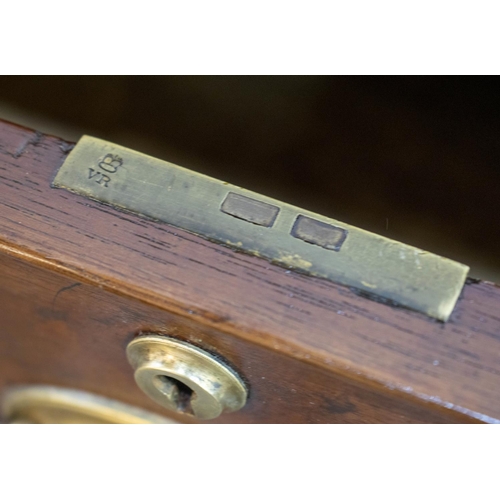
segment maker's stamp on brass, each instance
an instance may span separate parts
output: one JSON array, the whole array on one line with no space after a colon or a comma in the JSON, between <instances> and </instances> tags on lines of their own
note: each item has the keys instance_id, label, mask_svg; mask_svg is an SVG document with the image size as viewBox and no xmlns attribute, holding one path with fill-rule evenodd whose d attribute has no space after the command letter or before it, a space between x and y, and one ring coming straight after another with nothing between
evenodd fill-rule
<instances>
[{"instance_id":1,"label":"maker's stamp on brass","mask_svg":"<svg viewBox=\"0 0 500 500\"><path fill-rule=\"evenodd\" d=\"M329 250L339 251L347 236L347 231L341 228L303 215L299 215L296 220L292 229L291 234L295 237L312 244L314 244Z\"/></svg>"},{"instance_id":2,"label":"maker's stamp on brass","mask_svg":"<svg viewBox=\"0 0 500 500\"><path fill-rule=\"evenodd\" d=\"M115 174L118 170L123 164L123 160L120 156L111 154L106 154L101 160L97 162L97 167L95 168L89 167L88 172L88 179L93 180L99 185L107 188L112 180L112 174Z\"/></svg>"},{"instance_id":3,"label":"maker's stamp on brass","mask_svg":"<svg viewBox=\"0 0 500 500\"><path fill-rule=\"evenodd\" d=\"M221 211L227 214L254 224L266 227L271 227L276 219L280 211L279 207L245 196L230 191L221 206Z\"/></svg>"}]
</instances>

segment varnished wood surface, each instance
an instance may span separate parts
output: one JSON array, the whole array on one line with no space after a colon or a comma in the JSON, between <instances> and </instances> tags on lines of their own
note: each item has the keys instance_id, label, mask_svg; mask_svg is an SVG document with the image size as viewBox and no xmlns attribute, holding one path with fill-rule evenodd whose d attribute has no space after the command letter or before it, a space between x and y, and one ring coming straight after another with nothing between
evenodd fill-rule
<instances>
[{"instance_id":1,"label":"varnished wood surface","mask_svg":"<svg viewBox=\"0 0 500 500\"><path fill-rule=\"evenodd\" d=\"M86 389L158 411L136 387L124 356L125 345L139 329L162 329L204 347L226 358L248 380L251 392L249 403L243 411L223 417L220 422L393 422L500 421L500 400L497 394L500 378L500 288L488 283L468 283L448 323L438 323L421 314L368 300L347 288L323 280L307 277L209 242L178 229L118 211L66 191L50 189L50 183L72 145L58 139L0 121L0 311L3 324L0 333L0 383L50 383Z\"/></svg>"},{"instance_id":2,"label":"varnished wood surface","mask_svg":"<svg viewBox=\"0 0 500 500\"><path fill-rule=\"evenodd\" d=\"M405 398L398 398L331 373L308 363L225 333L136 300L116 295L100 288L51 271L3 254L0 258L0 295L2 302L2 333L0 337L0 387L22 384L46 384L82 389L176 418L180 417L164 411L137 388L133 378L133 372L125 357L125 348L138 331L153 331L180 338L222 357L241 373L250 389L249 402L241 411L218 418L214 422L291 423L382 422L452 422L457 420L449 411L444 414L427 405L423 407ZM186 422L194 422L189 418L181 419Z\"/></svg>"}]
</instances>

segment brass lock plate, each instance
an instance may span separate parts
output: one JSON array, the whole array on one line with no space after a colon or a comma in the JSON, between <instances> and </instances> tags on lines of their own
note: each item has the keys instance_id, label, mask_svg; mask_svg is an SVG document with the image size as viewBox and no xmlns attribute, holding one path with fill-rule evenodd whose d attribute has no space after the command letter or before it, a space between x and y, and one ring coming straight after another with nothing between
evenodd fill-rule
<instances>
[{"instance_id":1,"label":"brass lock plate","mask_svg":"<svg viewBox=\"0 0 500 500\"><path fill-rule=\"evenodd\" d=\"M211 240L266 259L272 262L307 274L324 278L397 303L443 321L447 321L462 290L469 268L464 265L314 213L281 202L188 170L175 165L93 137L83 136L60 168L53 182L53 187L62 188L116 207L176 226Z\"/></svg>"}]
</instances>

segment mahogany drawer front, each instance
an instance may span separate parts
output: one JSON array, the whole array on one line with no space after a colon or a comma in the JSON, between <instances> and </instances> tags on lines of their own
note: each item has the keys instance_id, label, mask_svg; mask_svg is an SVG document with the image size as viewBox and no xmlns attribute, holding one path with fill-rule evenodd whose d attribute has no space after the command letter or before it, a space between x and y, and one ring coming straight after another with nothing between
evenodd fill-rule
<instances>
[{"instance_id":1,"label":"mahogany drawer front","mask_svg":"<svg viewBox=\"0 0 500 500\"><path fill-rule=\"evenodd\" d=\"M415 312L366 299L346 287L296 273L224 247L171 226L120 211L66 191L51 189L51 182L72 144L0 121L0 383L2 389L20 384L46 384L85 390L187 422L199 422L165 410L144 395L136 385L125 353L128 343L140 332L155 332L186 341L219 357L240 375L249 388L248 403L239 411L219 417L212 422L256 423L419 422L492 422L500 418L500 403L498 399L500 318L495 313L500 303L500 289L488 283L468 282L448 323L442 323Z\"/></svg>"},{"instance_id":2,"label":"mahogany drawer front","mask_svg":"<svg viewBox=\"0 0 500 500\"><path fill-rule=\"evenodd\" d=\"M223 358L244 378L250 388L248 402L242 410L219 417L215 422L288 423L383 422L453 422L454 415L444 414L431 407L422 408L412 402L385 394L376 388L370 388L290 356L234 336L229 336L216 329L133 299L109 292L94 284L88 284L3 254L0 262L2 309L2 335L0 339L2 385L43 384L75 388L102 395L186 422L197 421L189 417L182 417L164 410L140 391L134 382L133 371L125 356L126 347L138 330L163 333L188 341Z\"/></svg>"}]
</instances>

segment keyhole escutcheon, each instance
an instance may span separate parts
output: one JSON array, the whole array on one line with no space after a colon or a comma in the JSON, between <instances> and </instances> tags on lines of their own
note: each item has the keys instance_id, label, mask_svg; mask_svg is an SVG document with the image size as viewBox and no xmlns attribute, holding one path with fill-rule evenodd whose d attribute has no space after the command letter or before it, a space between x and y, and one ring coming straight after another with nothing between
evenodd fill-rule
<instances>
[{"instance_id":1,"label":"keyhole escutcheon","mask_svg":"<svg viewBox=\"0 0 500 500\"><path fill-rule=\"evenodd\" d=\"M138 336L127 346L127 357L134 370L135 381L141 390L163 407L176 412L190 415L203 420L213 419L225 412L233 412L243 408L247 399L247 390L245 384L235 371L213 355L189 343L168 337L152 334Z\"/></svg>"}]
</instances>

